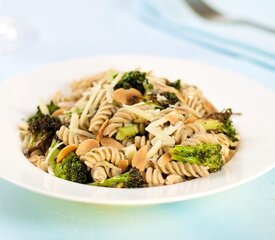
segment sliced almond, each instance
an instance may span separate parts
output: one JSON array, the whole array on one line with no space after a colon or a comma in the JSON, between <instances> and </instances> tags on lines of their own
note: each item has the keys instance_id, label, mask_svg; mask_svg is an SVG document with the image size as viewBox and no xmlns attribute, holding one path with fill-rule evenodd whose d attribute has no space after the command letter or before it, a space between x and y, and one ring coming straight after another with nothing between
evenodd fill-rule
<instances>
[{"instance_id":1,"label":"sliced almond","mask_svg":"<svg viewBox=\"0 0 275 240\"><path fill-rule=\"evenodd\" d=\"M103 136L103 132L104 130L108 124L109 120L107 119L101 126L99 130L98 131L98 132L96 136L96 140L100 142L100 140L101 140Z\"/></svg>"},{"instance_id":2,"label":"sliced almond","mask_svg":"<svg viewBox=\"0 0 275 240\"><path fill-rule=\"evenodd\" d=\"M157 163L161 168L165 166L171 159L171 154L168 152L167 152L161 156L158 160Z\"/></svg>"},{"instance_id":3,"label":"sliced almond","mask_svg":"<svg viewBox=\"0 0 275 240\"><path fill-rule=\"evenodd\" d=\"M134 156L132 160L132 166L135 167L141 171L144 171L147 161L146 157L147 153L147 146L148 145L144 146L137 151L137 152Z\"/></svg>"},{"instance_id":4,"label":"sliced almond","mask_svg":"<svg viewBox=\"0 0 275 240\"><path fill-rule=\"evenodd\" d=\"M76 152L77 155L80 156L84 155L92 149L94 148L98 148L99 146L99 142L97 140L93 139L88 139L86 140L81 143L80 144L77 149Z\"/></svg>"},{"instance_id":5,"label":"sliced almond","mask_svg":"<svg viewBox=\"0 0 275 240\"><path fill-rule=\"evenodd\" d=\"M209 115L210 114L216 112L217 112L217 110L212 103L207 100L205 100L203 104L203 106Z\"/></svg>"},{"instance_id":6,"label":"sliced almond","mask_svg":"<svg viewBox=\"0 0 275 240\"><path fill-rule=\"evenodd\" d=\"M56 162L58 163L60 162L68 155L72 152L74 152L77 148L78 146L75 144L71 144L73 145L68 145L61 150L58 155L57 158Z\"/></svg>"},{"instance_id":7,"label":"sliced almond","mask_svg":"<svg viewBox=\"0 0 275 240\"><path fill-rule=\"evenodd\" d=\"M192 123L196 121L198 119L194 116L188 118L183 122L186 124Z\"/></svg>"},{"instance_id":8,"label":"sliced almond","mask_svg":"<svg viewBox=\"0 0 275 240\"><path fill-rule=\"evenodd\" d=\"M118 169L119 167L123 173L126 169L127 169L129 161L128 163L128 160L124 159L123 159L119 161L117 167L118 165Z\"/></svg>"},{"instance_id":9,"label":"sliced almond","mask_svg":"<svg viewBox=\"0 0 275 240\"><path fill-rule=\"evenodd\" d=\"M106 147L111 147L115 148L120 149L124 147L123 145L113 138L107 137L105 137L100 140L101 145L105 146Z\"/></svg>"},{"instance_id":10,"label":"sliced almond","mask_svg":"<svg viewBox=\"0 0 275 240\"><path fill-rule=\"evenodd\" d=\"M142 96L142 94L137 89L133 88L127 89L120 88L116 90L115 90L112 96L113 99L118 102L122 104L132 105L140 101L140 99Z\"/></svg>"},{"instance_id":11,"label":"sliced almond","mask_svg":"<svg viewBox=\"0 0 275 240\"><path fill-rule=\"evenodd\" d=\"M52 113L52 116L57 117L63 114L65 111L64 109L57 109L56 111Z\"/></svg>"},{"instance_id":12,"label":"sliced almond","mask_svg":"<svg viewBox=\"0 0 275 240\"><path fill-rule=\"evenodd\" d=\"M179 117L177 113L177 112L174 111L170 113L165 116L165 120L166 119L172 123L174 126L175 124L179 119Z\"/></svg>"}]
</instances>

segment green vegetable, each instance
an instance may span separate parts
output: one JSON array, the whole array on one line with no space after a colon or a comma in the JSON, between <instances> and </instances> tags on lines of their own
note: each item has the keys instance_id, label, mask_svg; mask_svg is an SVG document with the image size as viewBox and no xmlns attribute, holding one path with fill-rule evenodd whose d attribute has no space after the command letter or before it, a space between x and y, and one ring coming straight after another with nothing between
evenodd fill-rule
<instances>
[{"instance_id":1,"label":"green vegetable","mask_svg":"<svg viewBox=\"0 0 275 240\"><path fill-rule=\"evenodd\" d=\"M47 151L57 130L61 127L61 123L59 119L55 117L48 115L43 115L39 108L38 108L37 112L31 117L27 120L27 121L29 125L30 136L29 141L27 145L23 151L26 156L29 156L31 152L37 149L39 149L44 153ZM52 112L53 111L55 107L54 106L50 104L49 110L50 108Z\"/></svg>"},{"instance_id":2,"label":"green vegetable","mask_svg":"<svg viewBox=\"0 0 275 240\"><path fill-rule=\"evenodd\" d=\"M173 105L179 101L179 100L176 95L175 93L167 92L166 92L162 94L167 100L167 104L172 105Z\"/></svg>"},{"instance_id":3,"label":"green vegetable","mask_svg":"<svg viewBox=\"0 0 275 240\"><path fill-rule=\"evenodd\" d=\"M181 80L179 79L174 82L168 82L167 80L167 85L173 87L178 90L182 89L181 88Z\"/></svg>"},{"instance_id":4,"label":"green vegetable","mask_svg":"<svg viewBox=\"0 0 275 240\"><path fill-rule=\"evenodd\" d=\"M113 177L108 179L103 182L95 182L90 185L107 187L118 188L142 188L143 186L143 179L138 169L134 168L129 171L125 173L118 176Z\"/></svg>"},{"instance_id":5,"label":"green vegetable","mask_svg":"<svg viewBox=\"0 0 275 240\"><path fill-rule=\"evenodd\" d=\"M69 116L69 117L72 116L73 113L81 114L83 110L83 109L75 107L74 107L68 111L64 112L64 115Z\"/></svg>"},{"instance_id":6,"label":"green vegetable","mask_svg":"<svg viewBox=\"0 0 275 240\"><path fill-rule=\"evenodd\" d=\"M46 157L49 163L53 170L56 165L56 159L58 155L61 150L58 147L58 145L61 145L59 141L54 138L52 141L51 146L50 146L48 151Z\"/></svg>"},{"instance_id":7,"label":"green vegetable","mask_svg":"<svg viewBox=\"0 0 275 240\"><path fill-rule=\"evenodd\" d=\"M207 131L212 131L218 133L223 133L226 135L234 142L238 141L238 135L236 130L233 125L232 120L231 122L230 118L232 114L232 110L231 109L227 109L223 111L218 113L214 113L209 115L204 118L206 119L198 120Z\"/></svg>"},{"instance_id":8,"label":"green vegetable","mask_svg":"<svg viewBox=\"0 0 275 240\"><path fill-rule=\"evenodd\" d=\"M35 134L36 134L43 133L41 134L48 133L54 133L61 127L61 123L59 119L55 117L52 117L48 115L45 115L41 114L43 115L38 115L34 117L30 118L32 119L28 121L29 125L29 131Z\"/></svg>"},{"instance_id":9,"label":"green vegetable","mask_svg":"<svg viewBox=\"0 0 275 240\"><path fill-rule=\"evenodd\" d=\"M149 91L150 87L149 83L148 85L148 81L146 78L146 74L145 72L135 71L131 71L124 74L119 82L115 85L114 89L122 88L127 89L134 88L138 90L143 94L148 91Z\"/></svg>"},{"instance_id":10,"label":"green vegetable","mask_svg":"<svg viewBox=\"0 0 275 240\"><path fill-rule=\"evenodd\" d=\"M67 180L71 181L85 184L88 183L89 179L89 172L85 163L79 160L75 153L70 153L68 156L63 159L61 163L56 163L53 168L54 175L57 177Z\"/></svg>"},{"instance_id":11,"label":"green vegetable","mask_svg":"<svg viewBox=\"0 0 275 240\"><path fill-rule=\"evenodd\" d=\"M186 146L178 145L173 148L169 149L172 156L172 159L185 163L195 164L200 165L207 167L209 167L209 171L211 172L215 172L220 170L224 164L222 158L221 149L221 145L217 144L207 143L197 145L193 146Z\"/></svg>"},{"instance_id":12,"label":"green vegetable","mask_svg":"<svg viewBox=\"0 0 275 240\"><path fill-rule=\"evenodd\" d=\"M59 109L60 108L51 101L51 103L47 105L50 115L55 112L55 111Z\"/></svg>"},{"instance_id":13,"label":"green vegetable","mask_svg":"<svg viewBox=\"0 0 275 240\"><path fill-rule=\"evenodd\" d=\"M175 94L176 93L165 92L164 93L158 93L158 94L154 93L149 93L143 96L143 102L147 103L145 104L150 104L154 105L156 109L164 109L168 107L170 106L168 105L173 105L178 102L179 102L179 100ZM162 96L166 98L165 100L159 100L158 95L159 94L160 97Z\"/></svg>"},{"instance_id":14,"label":"green vegetable","mask_svg":"<svg viewBox=\"0 0 275 240\"><path fill-rule=\"evenodd\" d=\"M122 141L122 140L133 137L139 133L138 125L136 124L129 124L119 128L115 138L118 140Z\"/></svg>"}]
</instances>

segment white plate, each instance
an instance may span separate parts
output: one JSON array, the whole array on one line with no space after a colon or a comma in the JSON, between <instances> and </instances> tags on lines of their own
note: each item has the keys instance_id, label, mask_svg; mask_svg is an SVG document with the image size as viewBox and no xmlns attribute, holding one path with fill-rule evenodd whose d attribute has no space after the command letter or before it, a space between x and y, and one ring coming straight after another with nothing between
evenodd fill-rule
<instances>
[{"instance_id":1,"label":"white plate","mask_svg":"<svg viewBox=\"0 0 275 240\"><path fill-rule=\"evenodd\" d=\"M203 64L188 61L155 57L128 56L113 56L111 57L100 57L76 60L49 65L13 78L3 83L0 88L0 104L1 114L0 123L1 127L0 150L0 173L3 178L15 184L30 190L43 194L59 198L82 202L106 204L131 205L152 204L177 201L195 198L226 190L249 181L265 173L275 165L273 150L274 146L275 132L274 124L275 120L275 96L272 92L255 82L238 75ZM173 79L184 79L187 83L194 84L200 87L208 98L221 109L231 107L237 112L241 112L242 116L233 118L240 133L241 141L239 150L233 158L220 172L212 174L207 178L202 178L174 185L140 189L113 189L89 186L70 182L52 176L35 167L27 161L21 152L17 126L20 121L34 112L40 98L49 99L55 91L68 87L71 81L86 75L110 68L111 67L123 70L130 70L140 67L144 70L154 70L155 74Z\"/></svg>"}]
</instances>

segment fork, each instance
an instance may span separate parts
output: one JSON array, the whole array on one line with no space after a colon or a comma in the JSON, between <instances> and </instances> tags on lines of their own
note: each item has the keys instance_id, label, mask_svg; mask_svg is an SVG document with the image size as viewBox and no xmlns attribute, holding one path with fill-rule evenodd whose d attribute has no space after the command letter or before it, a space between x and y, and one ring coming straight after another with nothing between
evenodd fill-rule
<instances>
[{"instance_id":1,"label":"fork","mask_svg":"<svg viewBox=\"0 0 275 240\"><path fill-rule=\"evenodd\" d=\"M247 25L266 31L271 33L275 33L275 29L269 27L261 24L259 23L244 19L233 18L229 16L227 16L219 12L215 9L208 5L204 2L201 0L185 0L190 7L199 15L204 18L211 21L222 22L227 23L240 24Z\"/></svg>"}]
</instances>

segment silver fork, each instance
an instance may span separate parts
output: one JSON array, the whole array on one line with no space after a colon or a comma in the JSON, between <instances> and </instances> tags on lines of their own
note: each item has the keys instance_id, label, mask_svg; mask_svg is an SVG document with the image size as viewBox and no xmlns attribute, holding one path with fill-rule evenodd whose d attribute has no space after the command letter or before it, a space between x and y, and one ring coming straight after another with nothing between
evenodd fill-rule
<instances>
[{"instance_id":1,"label":"silver fork","mask_svg":"<svg viewBox=\"0 0 275 240\"><path fill-rule=\"evenodd\" d=\"M219 12L201 0L185 0L190 7L199 15L204 18L211 21L222 22L226 23L241 24L248 25L271 33L275 33L275 29L269 27L256 22L254 22L249 20L234 18L225 15Z\"/></svg>"}]
</instances>

